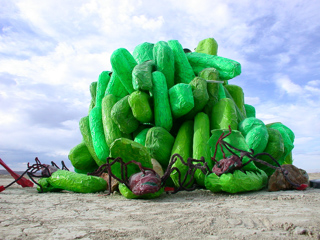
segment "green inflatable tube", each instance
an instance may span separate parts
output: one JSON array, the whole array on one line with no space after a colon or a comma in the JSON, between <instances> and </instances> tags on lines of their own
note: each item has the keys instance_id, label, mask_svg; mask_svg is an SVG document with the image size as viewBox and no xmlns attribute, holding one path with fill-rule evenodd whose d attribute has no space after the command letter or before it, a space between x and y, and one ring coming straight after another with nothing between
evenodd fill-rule
<instances>
[{"instance_id":1,"label":"green inflatable tube","mask_svg":"<svg viewBox=\"0 0 320 240\"><path fill-rule=\"evenodd\" d=\"M189 84L193 79L195 76L194 72L188 60L181 44L176 40L169 40L168 43L173 52L174 57L175 77L175 83L185 83Z\"/></svg>"},{"instance_id":2,"label":"green inflatable tube","mask_svg":"<svg viewBox=\"0 0 320 240\"><path fill-rule=\"evenodd\" d=\"M198 45L195 50L195 52L208 54L211 55L217 55L218 47L218 45L215 39L213 38L206 38L208 39L201 40L198 44Z\"/></svg>"},{"instance_id":3,"label":"green inflatable tube","mask_svg":"<svg viewBox=\"0 0 320 240\"><path fill-rule=\"evenodd\" d=\"M157 71L159 71L163 73L166 79L168 89L170 89L174 84L175 75L174 56L172 49L169 46L167 42L163 41L158 41L154 46L153 51L153 55L154 61L156 65Z\"/></svg>"},{"instance_id":4,"label":"green inflatable tube","mask_svg":"<svg viewBox=\"0 0 320 240\"><path fill-rule=\"evenodd\" d=\"M132 93L131 93L128 99L129 104L131 108L133 115L139 122L144 123L150 123L153 119L153 113L151 109L150 102L150 97L147 93L140 91L136 91Z\"/></svg>"},{"instance_id":5,"label":"green inflatable tube","mask_svg":"<svg viewBox=\"0 0 320 240\"><path fill-rule=\"evenodd\" d=\"M98 83L97 81L96 96L96 101L95 105L97 106L101 106L103 97L104 97L106 89L110 80L110 76L111 72L107 71L103 71L99 76Z\"/></svg>"},{"instance_id":6,"label":"green inflatable tube","mask_svg":"<svg viewBox=\"0 0 320 240\"><path fill-rule=\"evenodd\" d=\"M176 138L171 152L171 156L177 153L177 154L182 155L181 156L186 163L187 159L192 157L193 136L194 130L194 122L192 121L185 121L181 126L179 130ZM180 170L181 176L180 180L182 181L187 173L189 167L185 165L178 159L173 165L172 167L176 167ZM179 175L177 171L173 171L170 175L171 178L173 182L176 187L179 187ZM192 186L192 185L194 181L195 180L191 181L190 185L185 184L184 186L188 187ZM191 177L189 175L185 183L188 183Z\"/></svg>"},{"instance_id":7,"label":"green inflatable tube","mask_svg":"<svg viewBox=\"0 0 320 240\"><path fill-rule=\"evenodd\" d=\"M95 161L96 163L100 162L100 161L94 149L93 142L91 134L89 119L89 115L85 117L81 118L79 122L79 128L83 138L83 140L85 143L88 149L88 150Z\"/></svg>"},{"instance_id":8,"label":"green inflatable tube","mask_svg":"<svg viewBox=\"0 0 320 240\"><path fill-rule=\"evenodd\" d=\"M125 184L120 183L119 186L119 190L120 192L125 198L130 199L153 199L158 197L164 192L164 188L162 188L158 191L155 193L150 193L142 195L136 195L128 188L127 188Z\"/></svg>"},{"instance_id":9,"label":"green inflatable tube","mask_svg":"<svg viewBox=\"0 0 320 240\"><path fill-rule=\"evenodd\" d=\"M116 104L117 100L116 96L115 96L111 94L108 94L103 98L102 103L102 118L104 133L106 142L108 146L109 147L115 139L122 137L124 135L120 130L118 126L112 119L111 115L111 111L114 105Z\"/></svg>"},{"instance_id":10,"label":"green inflatable tube","mask_svg":"<svg viewBox=\"0 0 320 240\"><path fill-rule=\"evenodd\" d=\"M238 128L238 122L236 110L235 105L233 100L228 98L224 98L222 99L221 99L215 104L213 108L212 113L210 120L210 124L211 130L216 129L228 129L230 124L232 130L237 130Z\"/></svg>"},{"instance_id":11,"label":"green inflatable tube","mask_svg":"<svg viewBox=\"0 0 320 240\"><path fill-rule=\"evenodd\" d=\"M169 94L170 104L172 112L172 114L174 118L178 118L186 114L192 110L194 106L194 99L191 85L182 83L178 83L171 88L169 90Z\"/></svg>"},{"instance_id":12,"label":"green inflatable tube","mask_svg":"<svg viewBox=\"0 0 320 240\"><path fill-rule=\"evenodd\" d=\"M128 99L129 99L129 95L128 95L123 98L114 104L114 105L111 110L111 117L113 121L117 124L121 132L126 133L124 134L129 134L135 131L139 126L139 122L134 116L130 107Z\"/></svg>"},{"instance_id":13,"label":"green inflatable tube","mask_svg":"<svg viewBox=\"0 0 320 240\"><path fill-rule=\"evenodd\" d=\"M145 42L136 46L133 52L133 56L137 63L140 64L146 61L154 59L153 58L153 49L154 45L153 43Z\"/></svg>"},{"instance_id":14,"label":"green inflatable tube","mask_svg":"<svg viewBox=\"0 0 320 240\"><path fill-rule=\"evenodd\" d=\"M215 68L219 71L220 79L223 80L228 80L240 75L241 71L241 66L239 62L229 59L218 56L211 55L203 53L192 52L190 53L186 53L187 58L195 73L197 76L203 69L208 68Z\"/></svg>"},{"instance_id":15,"label":"green inflatable tube","mask_svg":"<svg viewBox=\"0 0 320 240\"><path fill-rule=\"evenodd\" d=\"M202 112L201 112L196 115L196 116L194 120L194 126L193 147L193 158L200 160L203 156L208 165L209 169L212 169L213 165L211 158L210 152L210 148L208 144L208 141L210 137L210 128L209 119L208 115ZM203 172L201 170L197 169L194 176L196 181L198 185L203 186L204 186L204 182L205 176Z\"/></svg>"},{"instance_id":16,"label":"green inflatable tube","mask_svg":"<svg viewBox=\"0 0 320 240\"><path fill-rule=\"evenodd\" d=\"M123 48L119 48L112 53L110 60L112 67L112 68L116 73L120 79L121 82L127 91L128 93L132 93L134 91L132 83L132 72L137 63L131 54L127 49Z\"/></svg>"},{"instance_id":17,"label":"green inflatable tube","mask_svg":"<svg viewBox=\"0 0 320 240\"><path fill-rule=\"evenodd\" d=\"M129 94L129 93L124 86L120 80L119 75L118 77L117 73L113 72L111 76L111 78L106 89L105 94L106 95L111 94L115 96L116 96L117 100L119 100L123 98L124 97Z\"/></svg>"},{"instance_id":18,"label":"green inflatable tube","mask_svg":"<svg viewBox=\"0 0 320 240\"><path fill-rule=\"evenodd\" d=\"M244 172L237 170L232 173L226 173L221 175L220 177L213 173L209 174L205 179L205 187L212 192L220 192L222 191L230 193L234 193L260 190L266 186L268 181L268 177L264 171L260 170L255 172L249 171Z\"/></svg>"},{"instance_id":19,"label":"green inflatable tube","mask_svg":"<svg viewBox=\"0 0 320 240\"><path fill-rule=\"evenodd\" d=\"M109 149L107 144L105 140L105 138L102 119L102 108L98 106L95 106L92 110L89 115L89 122L91 133L93 145L96 154L98 158L97 165L100 166L105 163L106 163L106 158L108 157L109 153Z\"/></svg>"},{"instance_id":20,"label":"green inflatable tube","mask_svg":"<svg viewBox=\"0 0 320 240\"><path fill-rule=\"evenodd\" d=\"M169 96L166 82L165 77L162 72L156 71L152 73L153 77L153 87L154 109L154 116L155 124L156 126L165 128L168 131L170 131L173 123L171 110L169 100Z\"/></svg>"},{"instance_id":21,"label":"green inflatable tube","mask_svg":"<svg viewBox=\"0 0 320 240\"><path fill-rule=\"evenodd\" d=\"M59 170L55 172L48 178L48 183L55 188L57 188L69 191L80 193L90 193L101 192L105 191L107 187L107 183L103 178L72 172L65 170Z\"/></svg>"}]
</instances>

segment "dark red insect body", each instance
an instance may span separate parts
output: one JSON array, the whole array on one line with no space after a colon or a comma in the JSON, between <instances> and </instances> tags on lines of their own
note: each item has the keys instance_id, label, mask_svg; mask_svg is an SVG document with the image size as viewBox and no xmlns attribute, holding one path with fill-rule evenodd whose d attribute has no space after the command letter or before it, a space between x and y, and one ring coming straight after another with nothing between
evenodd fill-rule
<instances>
[{"instance_id":1,"label":"dark red insect body","mask_svg":"<svg viewBox=\"0 0 320 240\"><path fill-rule=\"evenodd\" d=\"M129 185L130 187L132 192L136 195L143 195L149 193L154 193L160 190L161 188L161 177L154 171L148 170L143 171L145 172L140 172L132 175L129 179Z\"/></svg>"},{"instance_id":2,"label":"dark red insect body","mask_svg":"<svg viewBox=\"0 0 320 240\"><path fill-rule=\"evenodd\" d=\"M241 168L243 164L242 163L240 158L236 155L231 155L230 157L222 159L215 164L212 170L212 172L216 174L218 176L222 175L224 173L228 172L232 172L237 169Z\"/></svg>"}]
</instances>

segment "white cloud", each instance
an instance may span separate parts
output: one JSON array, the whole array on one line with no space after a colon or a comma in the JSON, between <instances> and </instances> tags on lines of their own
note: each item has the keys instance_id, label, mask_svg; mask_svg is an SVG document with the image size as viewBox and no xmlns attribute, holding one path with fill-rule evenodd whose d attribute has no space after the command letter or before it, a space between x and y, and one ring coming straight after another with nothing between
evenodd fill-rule
<instances>
[{"instance_id":1,"label":"white cloud","mask_svg":"<svg viewBox=\"0 0 320 240\"><path fill-rule=\"evenodd\" d=\"M314 81L309 81L307 84L311 86L320 86L320 80L312 80Z\"/></svg>"},{"instance_id":2,"label":"white cloud","mask_svg":"<svg viewBox=\"0 0 320 240\"><path fill-rule=\"evenodd\" d=\"M85 3L80 7L79 11L83 16L87 16L91 14L95 14L99 9L99 8L98 4L96 0L92 0L90 1L89 1Z\"/></svg>"},{"instance_id":3,"label":"white cloud","mask_svg":"<svg viewBox=\"0 0 320 240\"><path fill-rule=\"evenodd\" d=\"M267 123L278 121L284 124L292 127L294 132L302 135L300 136L310 136L314 134L320 134L320 125L318 125L315 119L320 116L320 109L316 109L312 106L308 106L305 102L295 102L294 104L290 103L279 103L271 101L267 103L262 103L256 106L257 110L257 114L261 112L260 118ZM263 115L264 116L275 116L277 119L264 119Z\"/></svg>"},{"instance_id":4,"label":"white cloud","mask_svg":"<svg viewBox=\"0 0 320 240\"><path fill-rule=\"evenodd\" d=\"M144 29L154 31L158 31L162 26L164 22L164 20L162 16L157 17L156 19L151 18L147 18L145 15L142 15L138 16L133 16L133 18L132 19L135 24L137 24L137 26L141 26Z\"/></svg>"},{"instance_id":5,"label":"white cloud","mask_svg":"<svg viewBox=\"0 0 320 240\"><path fill-rule=\"evenodd\" d=\"M304 169L311 173L319 173L320 171L320 169L319 164L320 166L319 157L319 153L309 153L308 152L301 154L297 154L293 157L294 163L297 167Z\"/></svg>"},{"instance_id":6,"label":"white cloud","mask_svg":"<svg viewBox=\"0 0 320 240\"><path fill-rule=\"evenodd\" d=\"M299 137L295 139L295 144L299 144L297 145L304 144L308 144L306 143L310 142L314 140L314 137Z\"/></svg>"},{"instance_id":7,"label":"white cloud","mask_svg":"<svg viewBox=\"0 0 320 240\"><path fill-rule=\"evenodd\" d=\"M303 89L297 84L296 84L293 82L291 80L287 75L276 75L275 78L275 82L278 87L281 91L285 91L286 93L291 95L296 94L298 95L303 94Z\"/></svg>"},{"instance_id":8,"label":"white cloud","mask_svg":"<svg viewBox=\"0 0 320 240\"><path fill-rule=\"evenodd\" d=\"M318 88L310 86L306 85L308 86L305 86L305 90L309 91L310 92L319 94L320 92L320 88Z\"/></svg>"},{"instance_id":9,"label":"white cloud","mask_svg":"<svg viewBox=\"0 0 320 240\"><path fill-rule=\"evenodd\" d=\"M278 66L281 67L282 67L288 64L291 60L291 58L287 55L289 54L282 54L284 53L278 55Z\"/></svg>"},{"instance_id":10,"label":"white cloud","mask_svg":"<svg viewBox=\"0 0 320 240\"><path fill-rule=\"evenodd\" d=\"M292 130L296 136L294 144L293 154L294 164L299 167L311 171L320 170L319 159L318 149L320 136L320 124L318 124L318 120L320 117L320 111L319 107L314 107L310 106L304 102L297 102L293 105L284 103L279 104L275 102L270 102L268 103L262 103L256 106L257 117L266 123L281 122Z\"/></svg>"},{"instance_id":11,"label":"white cloud","mask_svg":"<svg viewBox=\"0 0 320 240\"><path fill-rule=\"evenodd\" d=\"M260 103L260 98L258 97L245 97L245 103L248 104L252 105L256 105Z\"/></svg>"}]
</instances>

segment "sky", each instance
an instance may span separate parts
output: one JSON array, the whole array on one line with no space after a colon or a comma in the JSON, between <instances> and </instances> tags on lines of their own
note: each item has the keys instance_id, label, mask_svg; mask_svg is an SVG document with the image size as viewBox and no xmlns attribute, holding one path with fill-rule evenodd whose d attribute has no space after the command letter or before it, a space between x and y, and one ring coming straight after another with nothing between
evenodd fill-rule
<instances>
[{"instance_id":1,"label":"sky","mask_svg":"<svg viewBox=\"0 0 320 240\"><path fill-rule=\"evenodd\" d=\"M68 156L70 149L83 141L79 128L79 120L88 114L88 109L91 99L89 89L91 82L97 81L99 74L103 71L111 70L110 57L113 51L120 47L128 49L131 53L138 44L145 42L155 43L159 41L178 40L184 48L194 49L201 40L212 37L219 43L218 55L238 61L242 67L242 74L228 82L243 87L246 103L256 107L256 117L267 123L280 122L289 127L295 134L293 155L294 165L311 172L320 170L320 13L320 1L282 0L259 1L251 0L234 1L224 0L137 0L133 1L123 0L112 1L52 0L37 1L33 0L0 0L0 158L15 170L25 170L28 162L33 163L36 156L44 163L55 161L59 165L62 160L71 166Z\"/></svg>"}]
</instances>

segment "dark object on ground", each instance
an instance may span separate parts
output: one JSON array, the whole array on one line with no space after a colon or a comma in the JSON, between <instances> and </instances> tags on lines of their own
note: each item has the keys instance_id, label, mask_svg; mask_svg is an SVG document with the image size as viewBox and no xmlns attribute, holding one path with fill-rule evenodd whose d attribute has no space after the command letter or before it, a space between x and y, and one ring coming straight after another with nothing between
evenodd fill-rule
<instances>
[{"instance_id":1,"label":"dark object on ground","mask_svg":"<svg viewBox=\"0 0 320 240\"><path fill-rule=\"evenodd\" d=\"M320 179L313 179L315 180L310 180L310 187L316 188L320 188Z\"/></svg>"},{"instance_id":2,"label":"dark object on ground","mask_svg":"<svg viewBox=\"0 0 320 240\"><path fill-rule=\"evenodd\" d=\"M297 189L298 190L304 190L309 184L309 179L308 175L305 170L301 169L298 168L293 165L289 164L285 164L281 166L281 169L277 169L271 176L269 180L268 189L270 191L291 190ZM300 188L296 188L292 183L294 183L301 186ZM285 179L285 173L287 177ZM291 182L288 181L289 178Z\"/></svg>"}]
</instances>

